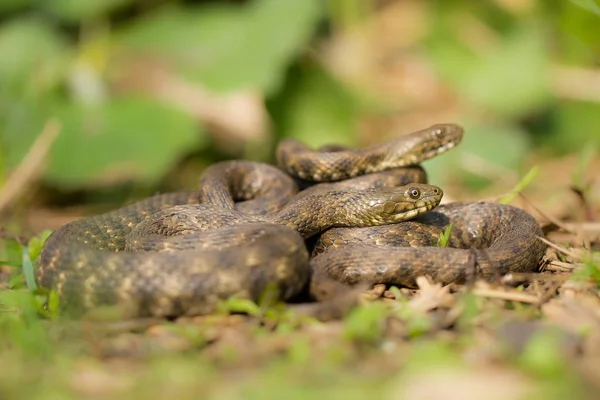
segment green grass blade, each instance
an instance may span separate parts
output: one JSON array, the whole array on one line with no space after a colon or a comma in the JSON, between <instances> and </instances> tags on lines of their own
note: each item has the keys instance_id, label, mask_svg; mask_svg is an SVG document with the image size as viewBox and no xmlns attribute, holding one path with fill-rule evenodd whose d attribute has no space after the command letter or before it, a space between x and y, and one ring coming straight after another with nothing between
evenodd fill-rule
<instances>
[{"instance_id":1,"label":"green grass blade","mask_svg":"<svg viewBox=\"0 0 600 400\"><path fill-rule=\"evenodd\" d=\"M36 290L37 288L34 277L34 271L33 264L30 257L30 252L28 246L22 246L22 268L23 274L25 278L26 284L29 290L32 291Z\"/></svg>"},{"instance_id":2,"label":"green grass blade","mask_svg":"<svg viewBox=\"0 0 600 400\"><path fill-rule=\"evenodd\" d=\"M501 198L498 202L506 204L510 202L532 182L539 172L539 166L535 164L525 175L513 188L508 194Z\"/></svg>"},{"instance_id":3,"label":"green grass blade","mask_svg":"<svg viewBox=\"0 0 600 400\"><path fill-rule=\"evenodd\" d=\"M12 267L20 267L22 266L22 262L18 261L14 261L0 260L0 265L2 265Z\"/></svg>"}]
</instances>

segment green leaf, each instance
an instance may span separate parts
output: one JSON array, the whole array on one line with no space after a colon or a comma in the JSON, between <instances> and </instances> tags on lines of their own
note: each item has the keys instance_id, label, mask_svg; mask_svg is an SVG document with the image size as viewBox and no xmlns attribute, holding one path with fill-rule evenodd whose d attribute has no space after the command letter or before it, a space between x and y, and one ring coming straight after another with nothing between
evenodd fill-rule
<instances>
[{"instance_id":1,"label":"green leaf","mask_svg":"<svg viewBox=\"0 0 600 400\"><path fill-rule=\"evenodd\" d=\"M26 8L26 7L31 5L37 3L37 0L2 0L0 3L0 12L13 12L17 10Z\"/></svg>"},{"instance_id":2,"label":"green leaf","mask_svg":"<svg viewBox=\"0 0 600 400\"><path fill-rule=\"evenodd\" d=\"M600 122L600 104L595 103L573 102L568 102L561 105L556 111L554 115L556 119L555 131L550 135L546 136L546 143L551 146L560 154L578 150L591 146L600 146L600 131L596 128Z\"/></svg>"},{"instance_id":3,"label":"green leaf","mask_svg":"<svg viewBox=\"0 0 600 400\"><path fill-rule=\"evenodd\" d=\"M130 97L115 99L95 107L68 103L57 103L55 113L62 125L62 130L52 147L46 172L46 178L51 182L64 187L91 186L132 179L150 184L155 182L184 154L192 149L200 147L202 143L200 134L192 117L155 101L148 99Z\"/></svg>"},{"instance_id":4,"label":"green leaf","mask_svg":"<svg viewBox=\"0 0 600 400\"><path fill-rule=\"evenodd\" d=\"M549 98L548 68L549 62L546 56L543 39L540 33L534 30L525 29L514 33L497 52L486 57L470 77L465 88L468 95L474 103L481 103L502 114L512 116L522 115L544 104Z\"/></svg>"},{"instance_id":5,"label":"green leaf","mask_svg":"<svg viewBox=\"0 0 600 400\"><path fill-rule=\"evenodd\" d=\"M295 138L314 147L333 143L353 146L359 114L358 106L347 89L324 70L316 66L307 66L303 68L297 67L292 69L286 85L284 91L271 102L271 111L278 130L288 137Z\"/></svg>"},{"instance_id":6,"label":"green leaf","mask_svg":"<svg viewBox=\"0 0 600 400\"><path fill-rule=\"evenodd\" d=\"M566 65L573 65L595 67L598 63L598 59L600 55L600 42L598 39L600 32L599 16L596 12L599 6L591 0L580 0L578 1L560 2L559 8L556 15L557 19L556 23L559 27L562 34L558 37L561 42L562 40L561 51L562 64Z\"/></svg>"},{"instance_id":7,"label":"green leaf","mask_svg":"<svg viewBox=\"0 0 600 400\"><path fill-rule=\"evenodd\" d=\"M600 16L600 6L593 0L569 0L573 3L599 16Z\"/></svg>"},{"instance_id":8,"label":"green leaf","mask_svg":"<svg viewBox=\"0 0 600 400\"><path fill-rule=\"evenodd\" d=\"M18 267L21 267L22 247L20 243L16 240L12 239L5 239L0 241L0 260L1 258L0 264L3 265Z\"/></svg>"},{"instance_id":9,"label":"green leaf","mask_svg":"<svg viewBox=\"0 0 600 400\"><path fill-rule=\"evenodd\" d=\"M441 186L446 179L461 180L473 189L481 189L486 187L491 183L497 180L500 175L505 175L505 171L520 171L522 161L530 149L532 144L526 131L515 125L490 122L486 123L474 124L464 123L465 134L461 144L447 153L423 163L430 177L430 182L438 182Z\"/></svg>"},{"instance_id":10,"label":"green leaf","mask_svg":"<svg viewBox=\"0 0 600 400\"><path fill-rule=\"evenodd\" d=\"M17 86L20 88L22 84L26 84L38 91L53 84L56 84L65 73L65 68L68 52L66 42L54 28L41 19L29 18L14 18L0 27L0 68L0 87L4 88ZM0 110L0 115L4 114Z\"/></svg>"},{"instance_id":11,"label":"green leaf","mask_svg":"<svg viewBox=\"0 0 600 400\"><path fill-rule=\"evenodd\" d=\"M430 41L429 50L434 66L447 83L455 88L456 93L467 101L487 108L504 116L515 117L522 116L548 102L550 98L549 81L549 60L541 28L531 22L501 38L500 44L483 49L480 53L475 54L461 44L460 40L447 37L441 33Z\"/></svg>"},{"instance_id":12,"label":"green leaf","mask_svg":"<svg viewBox=\"0 0 600 400\"><path fill-rule=\"evenodd\" d=\"M40 3L44 8L53 14L63 19L71 21L85 20L101 16L124 6L132 3L132 0L53 0L49 1L45 1Z\"/></svg>"},{"instance_id":13,"label":"green leaf","mask_svg":"<svg viewBox=\"0 0 600 400\"><path fill-rule=\"evenodd\" d=\"M193 7L170 6L162 8L145 18L141 18L134 26L122 32L119 37L128 53L136 52L154 56L164 62L169 63L186 76L215 90L226 91L242 88L259 89L267 93L273 92L281 85L286 68L313 34L316 24L323 14L320 2L316 0L292 1L268 0L257 0L241 6L226 4L216 4Z\"/></svg>"},{"instance_id":14,"label":"green leaf","mask_svg":"<svg viewBox=\"0 0 600 400\"><path fill-rule=\"evenodd\" d=\"M152 184L162 177L175 162L185 154L204 145L204 137L193 117L154 100L136 97L120 97L94 106L69 102L61 98L55 99L47 98L42 101L24 101L13 104L4 130L0 130L3 142L10 151L6 160L7 168L14 168L21 160L41 130L48 115L58 118L62 128L48 155L44 179L63 188L95 187L130 180L136 180L143 184Z\"/></svg>"},{"instance_id":15,"label":"green leaf","mask_svg":"<svg viewBox=\"0 0 600 400\"><path fill-rule=\"evenodd\" d=\"M50 235L53 232L49 230L43 230L39 236L32 237L29 241L27 246L29 250L29 258L34 261L41 250L41 249L45 241Z\"/></svg>"},{"instance_id":16,"label":"green leaf","mask_svg":"<svg viewBox=\"0 0 600 400\"><path fill-rule=\"evenodd\" d=\"M4 118L0 118L0 140L3 150L3 157L4 169L9 173L11 169L15 167L19 164L42 129L46 120L46 115L50 114L47 106L48 104L47 99L23 96L5 102L4 107L0 107L0 114Z\"/></svg>"}]
</instances>

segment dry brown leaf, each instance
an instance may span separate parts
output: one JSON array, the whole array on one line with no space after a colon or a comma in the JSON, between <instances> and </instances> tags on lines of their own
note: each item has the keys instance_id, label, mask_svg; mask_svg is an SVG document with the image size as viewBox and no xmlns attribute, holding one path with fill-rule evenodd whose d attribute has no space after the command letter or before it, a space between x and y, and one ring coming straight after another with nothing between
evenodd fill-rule
<instances>
[{"instance_id":1,"label":"dry brown leaf","mask_svg":"<svg viewBox=\"0 0 600 400\"><path fill-rule=\"evenodd\" d=\"M454 297L449 292L449 286L444 286L438 283L433 283L429 278L423 277L418 277L416 280L419 290L413 298L408 302L408 306L416 310L424 312L432 310L441 306L446 307L450 307L454 302Z\"/></svg>"}]
</instances>

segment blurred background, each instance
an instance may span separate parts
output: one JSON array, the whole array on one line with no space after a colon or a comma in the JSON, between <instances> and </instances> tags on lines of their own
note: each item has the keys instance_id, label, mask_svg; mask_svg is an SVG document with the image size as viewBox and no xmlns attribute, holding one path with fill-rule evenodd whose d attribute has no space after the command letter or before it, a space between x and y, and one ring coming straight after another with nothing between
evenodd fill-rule
<instances>
[{"instance_id":1,"label":"blurred background","mask_svg":"<svg viewBox=\"0 0 600 400\"><path fill-rule=\"evenodd\" d=\"M60 225L79 216L104 211L157 192L194 188L204 167L219 160L239 158L273 162L274 147L281 138L293 137L314 146L330 143L364 146L440 122L459 122L467 130L462 145L424 165L432 182L445 188L447 201L496 198L512 190L526 176L524 194L539 208L559 218L593 220L598 197L596 148L600 142L600 6L593 0L491 0L480 2L464 0L260 0L234 1L104 0L1 0L0 5L0 210L2 226L36 231Z\"/></svg>"}]
</instances>

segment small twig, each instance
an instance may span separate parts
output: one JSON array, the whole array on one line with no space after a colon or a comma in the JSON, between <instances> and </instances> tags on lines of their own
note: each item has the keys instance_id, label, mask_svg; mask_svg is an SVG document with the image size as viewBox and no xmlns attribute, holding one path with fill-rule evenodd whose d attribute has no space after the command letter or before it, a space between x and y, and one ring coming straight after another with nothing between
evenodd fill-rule
<instances>
[{"instance_id":1,"label":"small twig","mask_svg":"<svg viewBox=\"0 0 600 400\"><path fill-rule=\"evenodd\" d=\"M546 213L540 209L530 200L523 194L519 193L520 198L522 199L531 207L541 216L560 228L568 232L573 233L577 233L570 229L566 224L562 222L558 219Z\"/></svg>"},{"instance_id":2,"label":"small twig","mask_svg":"<svg viewBox=\"0 0 600 400\"><path fill-rule=\"evenodd\" d=\"M572 272L574 268L580 266L580 264L576 264L562 263L559 261L554 261L550 262L545 268L546 271L553 272Z\"/></svg>"},{"instance_id":3,"label":"small twig","mask_svg":"<svg viewBox=\"0 0 600 400\"><path fill-rule=\"evenodd\" d=\"M42 131L36 139L23 159L7 180L0 190L0 213L3 211L18 198L28 185L32 183L37 177L40 168L52 144L60 132L60 125L57 121L52 119L46 122Z\"/></svg>"},{"instance_id":4,"label":"small twig","mask_svg":"<svg viewBox=\"0 0 600 400\"><path fill-rule=\"evenodd\" d=\"M567 271L571 271L575 269L575 268L579 266L579 264L576 264L564 262L557 260L552 260L549 264L560 268Z\"/></svg>"},{"instance_id":5,"label":"small twig","mask_svg":"<svg viewBox=\"0 0 600 400\"><path fill-rule=\"evenodd\" d=\"M572 257L578 261L581 261L581 256L569 250L564 247L554 243L544 238L538 236L538 239L562 253Z\"/></svg>"},{"instance_id":6,"label":"small twig","mask_svg":"<svg viewBox=\"0 0 600 400\"><path fill-rule=\"evenodd\" d=\"M540 300L538 297L530 295L525 293L517 292L507 292L496 290L481 288L474 288L473 292L476 296L492 298L496 298L504 300L522 302L522 303L539 304Z\"/></svg>"}]
</instances>

